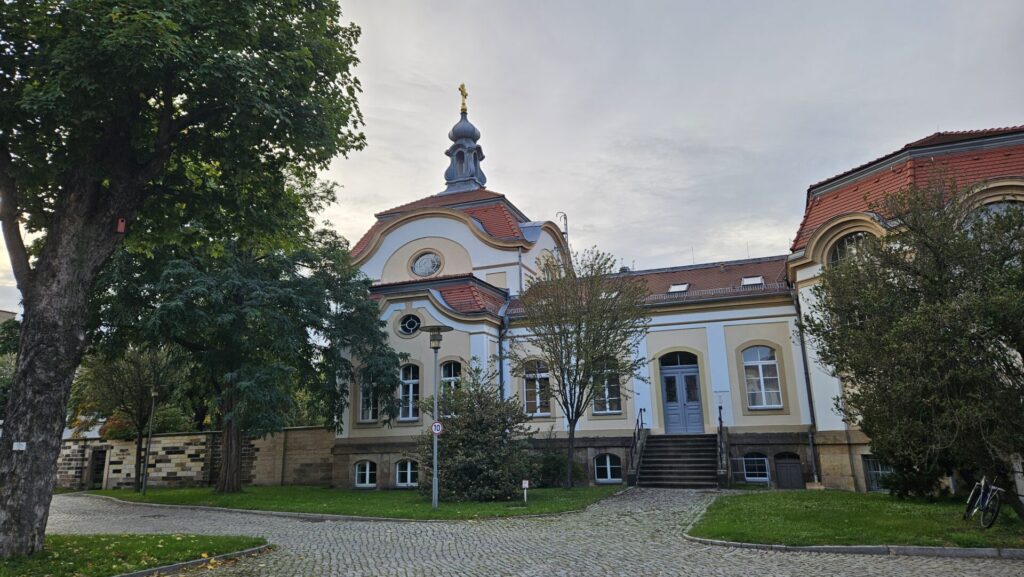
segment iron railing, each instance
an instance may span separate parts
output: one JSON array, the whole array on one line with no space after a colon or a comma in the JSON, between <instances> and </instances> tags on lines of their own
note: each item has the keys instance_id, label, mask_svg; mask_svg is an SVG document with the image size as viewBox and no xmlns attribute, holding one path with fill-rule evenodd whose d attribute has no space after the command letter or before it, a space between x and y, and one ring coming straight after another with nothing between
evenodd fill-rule
<instances>
[{"instance_id":1,"label":"iron railing","mask_svg":"<svg viewBox=\"0 0 1024 577\"><path fill-rule=\"evenodd\" d=\"M724 426L723 415L723 407L719 404L718 410L717 448L718 458L718 468L717 472L719 485L724 486L729 478L729 471L730 467L728 445L728 429Z\"/></svg>"},{"instance_id":2,"label":"iron railing","mask_svg":"<svg viewBox=\"0 0 1024 577\"><path fill-rule=\"evenodd\" d=\"M647 432L645 425L644 418L645 408L640 408L637 415L631 444L628 453L628 461L627 478L630 484L636 484L637 472L645 443Z\"/></svg>"}]
</instances>

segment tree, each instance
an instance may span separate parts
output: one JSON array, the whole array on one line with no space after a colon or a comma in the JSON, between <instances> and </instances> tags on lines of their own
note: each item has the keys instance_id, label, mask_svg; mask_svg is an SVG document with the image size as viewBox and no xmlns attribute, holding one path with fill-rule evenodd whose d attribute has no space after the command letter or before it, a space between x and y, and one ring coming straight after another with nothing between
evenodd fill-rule
<instances>
[{"instance_id":1,"label":"tree","mask_svg":"<svg viewBox=\"0 0 1024 577\"><path fill-rule=\"evenodd\" d=\"M492 375L486 374L480 365L473 361L457 386L445 392L442 405L444 414L445 432L439 439L439 492L442 499L459 501L468 500L485 501L510 500L518 497L521 479L528 478L531 466L528 450L532 434L521 406L516 400L503 398ZM419 490L426 495L431 491L433 458L432 447L433 435L429 431L422 434L416 447L419 466ZM420 402L421 411L433 416L433 396Z\"/></svg>"},{"instance_id":2,"label":"tree","mask_svg":"<svg viewBox=\"0 0 1024 577\"><path fill-rule=\"evenodd\" d=\"M869 434L873 453L896 467L904 481L916 479L923 490L947 468L973 469L997 478L1008 489L1006 474L1011 456L1024 451L1024 423L1016 416L1024 413L1024 371L1020 362L1024 347L1024 211L1007 203L975 207L970 190L958 191L950 183L938 182L923 188L908 188L887 198L874 209L895 224L883 238L864 238L854 255L825 269L813 291L815 302L802 322L817 348L819 360L843 381L843 394L836 404L843 417ZM1019 515L1024 512L1020 499L1008 499Z\"/></svg>"},{"instance_id":3,"label":"tree","mask_svg":"<svg viewBox=\"0 0 1024 577\"><path fill-rule=\"evenodd\" d=\"M359 85L352 75L358 27L341 25L337 1L278 2L269 0L193 1L44 0L5 3L0 15L0 223L24 310L17 367L7 407L3 439L29 442L29 450L15 457L10 441L0 445L0 559L42 549L71 380L87 346L88 303L99 273L124 236L122 230L133 232L140 216L172 228L189 223L197 210L216 206L227 223L236 215L264 211L263 198L248 195L280 180L285 165L310 176L340 153L362 147L361 118L356 101ZM30 247L24 244L23 230L39 235Z\"/></svg>"},{"instance_id":4,"label":"tree","mask_svg":"<svg viewBox=\"0 0 1024 577\"><path fill-rule=\"evenodd\" d=\"M249 240L226 240L184 250L172 247L152 258L123 251L110 269L111 285L101 300L101 315L110 323L104 328L105 339L170 342L187 350L201 378L208 384L207 393L218 409L222 427L221 464L215 490L219 492L240 492L243 433L257 437L281 430L295 410L296 396L308 401L302 412L328 426L341 429L351 382L361 382L369 393L381 399L385 420L397 414L398 356L387 343L376 302L369 298L369 282L351 261L346 242L331 231L306 231L286 244L253 243Z\"/></svg>"},{"instance_id":5,"label":"tree","mask_svg":"<svg viewBox=\"0 0 1024 577\"><path fill-rule=\"evenodd\" d=\"M76 429L89 429L102 419L113 419L129 432L136 445L134 485L136 490L140 490L143 467L143 443L155 408L157 412L174 399L179 390L189 379L187 363L180 355L165 347L148 349L131 348L119 357L111 358L98 355L86 358L72 387L70 407L73 416L77 418Z\"/></svg>"},{"instance_id":6,"label":"tree","mask_svg":"<svg viewBox=\"0 0 1024 577\"><path fill-rule=\"evenodd\" d=\"M509 355L517 373L523 374L528 363L540 361L550 376L549 394L554 398L568 425L566 487L572 487L576 429L579 421L596 400L602 403L620 403L629 393L626 384L635 378L643 380L641 371L648 361L638 354L638 348L645 336L649 320L644 304L648 293L645 284L629 274L616 273L617 259L594 248L572 256L551 256L537 259L538 272L521 297L528 335L515 341Z\"/></svg>"},{"instance_id":7,"label":"tree","mask_svg":"<svg viewBox=\"0 0 1024 577\"><path fill-rule=\"evenodd\" d=\"M16 362L17 346L20 328L20 324L17 320L11 319L0 324L0 416L5 415L7 393L13 379Z\"/></svg>"}]
</instances>

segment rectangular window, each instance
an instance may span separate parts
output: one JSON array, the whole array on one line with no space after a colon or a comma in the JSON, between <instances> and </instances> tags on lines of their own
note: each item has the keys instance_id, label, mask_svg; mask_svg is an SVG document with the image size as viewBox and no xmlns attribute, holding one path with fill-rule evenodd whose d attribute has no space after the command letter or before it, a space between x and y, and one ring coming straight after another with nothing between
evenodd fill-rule
<instances>
[{"instance_id":1,"label":"rectangular window","mask_svg":"<svg viewBox=\"0 0 1024 577\"><path fill-rule=\"evenodd\" d=\"M755 409L778 409L783 408L783 403L777 358L775 350L766 346L754 346L743 350L744 375L747 397L748 408Z\"/></svg>"},{"instance_id":2,"label":"rectangular window","mask_svg":"<svg viewBox=\"0 0 1024 577\"><path fill-rule=\"evenodd\" d=\"M622 413L621 402L620 377L615 374L606 374L601 377L601 382L595 386L594 397L594 415L607 414L618 414Z\"/></svg>"},{"instance_id":3,"label":"rectangular window","mask_svg":"<svg viewBox=\"0 0 1024 577\"><path fill-rule=\"evenodd\" d=\"M532 362L524 376L524 389L525 411L529 416L550 416L550 400L549 377L546 365L539 362Z\"/></svg>"},{"instance_id":4,"label":"rectangular window","mask_svg":"<svg viewBox=\"0 0 1024 577\"><path fill-rule=\"evenodd\" d=\"M690 284L688 283L679 283L671 285L668 292L672 293L681 292L687 292L689 288Z\"/></svg>"},{"instance_id":5,"label":"rectangular window","mask_svg":"<svg viewBox=\"0 0 1024 577\"><path fill-rule=\"evenodd\" d=\"M883 463L874 456L866 455L863 458L863 462L867 487L868 491L884 491L885 489L882 484L882 479L893 472L892 467Z\"/></svg>"},{"instance_id":6,"label":"rectangular window","mask_svg":"<svg viewBox=\"0 0 1024 577\"><path fill-rule=\"evenodd\" d=\"M399 393L399 420L409 421L419 419L419 408L418 404L420 395L419 368L414 365L406 365L401 368L401 383Z\"/></svg>"},{"instance_id":7,"label":"rectangular window","mask_svg":"<svg viewBox=\"0 0 1024 577\"><path fill-rule=\"evenodd\" d=\"M363 422L370 422L378 420L378 405L376 401L370 393L364 388L360 388L360 407L359 420Z\"/></svg>"},{"instance_id":8,"label":"rectangular window","mask_svg":"<svg viewBox=\"0 0 1024 577\"><path fill-rule=\"evenodd\" d=\"M755 286L764 284L764 280L763 276L749 276L747 277L742 277L741 286Z\"/></svg>"}]
</instances>

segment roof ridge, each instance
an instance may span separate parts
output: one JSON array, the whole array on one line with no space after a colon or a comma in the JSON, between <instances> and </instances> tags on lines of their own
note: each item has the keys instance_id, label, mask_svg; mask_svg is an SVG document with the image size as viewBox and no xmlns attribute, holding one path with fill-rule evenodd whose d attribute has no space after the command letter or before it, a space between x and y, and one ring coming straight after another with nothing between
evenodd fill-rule
<instances>
[{"instance_id":1,"label":"roof ridge","mask_svg":"<svg viewBox=\"0 0 1024 577\"><path fill-rule=\"evenodd\" d=\"M698 270L708 268L713 268L723 266L735 266L765 262L782 261L787 259L789 255L772 255L774 256L758 257L735 260L714 262L649 269L631 270L627 272L615 273L628 275L649 274L667 272L673 272L691 270Z\"/></svg>"},{"instance_id":2,"label":"roof ridge","mask_svg":"<svg viewBox=\"0 0 1024 577\"><path fill-rule=\"evenodd\" d=\"M483 192L490 193L492 197L474 200L496 200L500 198L505 198L504 194L481 187L473 190L441 195L435 194L416 199L380 212L375 213L375 217L379 218L382 216L392 215L418 203L434 198L442 199L438 203L430 206L431 208L444 207L461 204L463 202L474 202L472 201L464 201L460 199L467 196Z\"/></svg>"}]
</instances>

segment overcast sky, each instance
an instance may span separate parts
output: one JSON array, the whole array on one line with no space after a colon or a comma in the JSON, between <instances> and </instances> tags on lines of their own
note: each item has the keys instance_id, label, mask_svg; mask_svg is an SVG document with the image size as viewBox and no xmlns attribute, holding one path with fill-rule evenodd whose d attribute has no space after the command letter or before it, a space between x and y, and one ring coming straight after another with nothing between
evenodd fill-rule
<instances>
[{"instance_id":1,"label":"overcast sky","mask_svg":"<svg viewBox=\"0 0 1024 577\"><path fill-rule=\"evenodd\" d=\"M458 84L465 81L469 92L469 117L482 133L488 188L503 193L533 220L554 219L558 210L569 214L570 240L576 249L595 245L642 269L702 262L786 253L801 218L808 185L877 157L934 132L1024 124L1024 33L1024 1L908 2L773 2L533 1L344 0L344 15L362 27L358 66L368 148L336 161L324 176L342 184L339 204L325 215L353 244L373 222L373 213L443 190L448 130L458 120ZM18 309L5 254L5 285L0 292L0 308Z\"/></svg>"}]
</instances>

